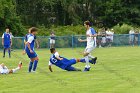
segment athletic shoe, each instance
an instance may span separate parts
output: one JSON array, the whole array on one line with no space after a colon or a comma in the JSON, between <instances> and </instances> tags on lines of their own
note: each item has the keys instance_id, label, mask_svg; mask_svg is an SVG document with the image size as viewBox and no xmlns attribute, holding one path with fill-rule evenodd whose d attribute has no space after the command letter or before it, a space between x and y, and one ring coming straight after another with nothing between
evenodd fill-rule
<instances>
[{"instance_id":1,"label":"athletic shoe","mask_svg":"<svg viewBox=\"0 0 140 93\"><path fill-rule=\"evenodd\" d=\"M18 65L18 66L21 70L22 64L21 60Z\"/></svg>"},{"instance_id":2,"label":"athletic shoe","mask_svg":"<svg viewBox=\"0 0 140 93\"><path fill-rule=\"evenodd\" d=\"M84 71L84 72L89 71L90 71L90 66L89 68L85 68Z\"/></svg>"},{"instance_id":3,"label":"athletic shoe","mask_svg":"<svg viewBox=\"0 0 140 93\"><path fill-rule=\"evenodd\" d=\"M96 64L97 57L93 58L92 59L91 65L92 64Z\"/></svg>"}]
</instances>

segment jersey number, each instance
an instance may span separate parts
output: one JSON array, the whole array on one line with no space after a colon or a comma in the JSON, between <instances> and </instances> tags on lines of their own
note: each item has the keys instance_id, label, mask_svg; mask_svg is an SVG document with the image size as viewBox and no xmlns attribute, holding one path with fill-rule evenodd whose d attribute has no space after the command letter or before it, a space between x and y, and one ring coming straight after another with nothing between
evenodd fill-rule
<instances>
[{"instance_id":1,"label":"jersey number","mask_svg":"<svg viewBox=\"0 0 140 93\"><path fill-rule=\"evenodd\" d=\"M52 62L55 63L57 62L57 59L53 58L52 57Z\"/></svg>"}]
</instances>

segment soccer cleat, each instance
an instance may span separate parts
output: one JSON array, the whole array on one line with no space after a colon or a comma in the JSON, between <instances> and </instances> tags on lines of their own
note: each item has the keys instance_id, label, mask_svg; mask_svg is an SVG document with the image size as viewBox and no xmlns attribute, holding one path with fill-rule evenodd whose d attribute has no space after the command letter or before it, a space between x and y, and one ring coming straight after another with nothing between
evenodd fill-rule
<instances>
[{"instance_id":1,"label":"soccer cleat","mask_svg":"<svg viewBox=\"0 0 140 93\"><path fill-rule=\"evenodd\" d=\"M91 64L96 64L97 57L93 58L92 59Z\"/></svg>"},{"instance_id":2,"label":"soccer cleat","mask_svg":"<svg viewBox=\"0 0 140 93\"><path fill-rule=\"evenodd\" d=\"M90 66L89 68L85 68L84 71L84 72L89 71L90 71Z\"/></svg>"},{"instance_id":3,"label":"soccer cleat","mask_svg":"<svg viewBox=\"0 0 140 93\"><path fill-rule=\"evenodd\" d=\"M18 66L21 70L22 64L21 60L18 65Z\"/></svg>"}]
</instances>

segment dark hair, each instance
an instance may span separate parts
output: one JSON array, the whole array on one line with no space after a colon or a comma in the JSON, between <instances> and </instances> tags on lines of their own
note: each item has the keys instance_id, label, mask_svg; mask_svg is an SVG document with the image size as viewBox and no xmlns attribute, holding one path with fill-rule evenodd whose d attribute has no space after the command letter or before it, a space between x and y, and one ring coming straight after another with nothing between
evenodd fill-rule
<instances>
[{"instance_id":1,"label":"dark hair","mask_svg":"<svg viewBox=\"0 0 140 93\"><path fill-rule=\"evenodd\" d=\"M50 51L52 54L55 50L55 48L51 48Z\"/></svg>"},{"instance_id":2,"label":"dark hair","mask_svg":"<svg viewBox=\"0 0 140 93\"><path fill-rule=\"evenodd\" d=\"M33 32L36 32L38 29L35 27L31 27L30 30L31 34Z\"/></svg>"},{"instance_id":3,"label":"dark hair","mask_svg":"<svg viewBox=\"0 0 140 93\"><path fill-rule=\"evenodd\" d=\"M83 23L90 26L91 25L90 21L86 21Z\"/></svg>"}]
</instances>

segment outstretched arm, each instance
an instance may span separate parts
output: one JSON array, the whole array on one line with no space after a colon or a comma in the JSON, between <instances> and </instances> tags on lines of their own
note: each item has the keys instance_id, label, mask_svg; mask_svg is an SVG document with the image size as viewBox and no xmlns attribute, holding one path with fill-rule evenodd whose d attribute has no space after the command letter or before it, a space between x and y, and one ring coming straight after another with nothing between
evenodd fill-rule
<instances>
[{"instance_id":1,"label":"outstretched arm","mask_svg":"<svg viewBox=\"0 0 140 93\"><path fill-rule=\"evenodd\" d=\"M50 72L53 72L51 65L49 65L49 68Z\"/></svg>"},{"instance_id":2,"label":"outstretched arm","mask_svg":"<svg viewBox=\"0 0 140 93\"><path fill-rule=\"evenodd\" d=\"M87 40L88 39L81 40L83 39L78 39L79 42L86 42Z\"/></svg>"}]
</instances>

